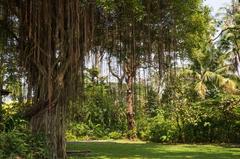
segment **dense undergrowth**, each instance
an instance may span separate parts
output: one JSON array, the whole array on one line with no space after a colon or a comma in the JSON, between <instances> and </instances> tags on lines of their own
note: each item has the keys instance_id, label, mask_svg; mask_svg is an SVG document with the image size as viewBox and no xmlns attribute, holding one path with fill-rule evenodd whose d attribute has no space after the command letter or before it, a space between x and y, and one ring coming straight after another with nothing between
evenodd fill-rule
<instances>
[{"instance_id":1,"label":"dense undergrowth","mask_svg":"<svg viewBox=\"0 0 240 159\"><path fill-rule=\"evenodd\" d=\"M28 121L23 119L20 112L22 106L16 103L13 103L9 104L4 104L3 106L2 113L2 117L3 117L0 124L0 156L1 159L14 159L18 158L23 159L43 159L48 158L48 150L47 145L45 142L46 140L44 135L40 134L32 134Z\"/></svg>"},{"instance_id":2,"label":"dense undergrowth","mask_svg":"<svg viewBox=\"0 0 240 159\"><path fill-rule=\"evenodd\" d=\"M147 141L166 143L240 143L240 113L239 96L227 94L223 92L213 92L207 96L204 100L198 97L194 92L191 87L182 86L180 80L179 80L177 85L166 88L166 92L163 96L163 100L160 102L154 91L150 90L147 96L143 96L136 103L136 112L137 134L139 139ZM87 99L73 119L69 121L66 137L69 141L105 139L116 139L127 138L129 132L128 131L126 126L126 118L124 113L121 112L124 110L124 103L121 105L116 104L116 100L113 100L114 94L114 88L108 87L104 84L100 84L93 86L92 84L91 90L86 91ZM184 97L179 91L184 91ZM121 107L117 109L116 107Z\"/></svg>"}]
</instances>

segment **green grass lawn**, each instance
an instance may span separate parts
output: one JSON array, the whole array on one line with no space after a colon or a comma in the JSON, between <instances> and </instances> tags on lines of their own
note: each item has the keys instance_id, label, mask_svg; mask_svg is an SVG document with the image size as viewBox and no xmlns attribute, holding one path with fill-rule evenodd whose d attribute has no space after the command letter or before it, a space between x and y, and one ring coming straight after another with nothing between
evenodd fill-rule
<instances>
[{"instance_id":1,"label":"green grass lawn","mask_svg":"<svg viewBox=\"0 0 240 159\"><path fill-rule=\"evenodd\" d=\"M84 158L89 159L120 159L118 158L127 159L138 159L142 158L149 159L147 158L160 159L240 159L240 148L234 148L225 146L207 145L189 145L185 144L171 145L167 145L152 143L147 143L137 142L133 143L125 142L81 142L79 143L69 143L67 147L68 150L87 150L91 151L89 157L69 157L72 159Z\"/></svg>"}]
</instances>

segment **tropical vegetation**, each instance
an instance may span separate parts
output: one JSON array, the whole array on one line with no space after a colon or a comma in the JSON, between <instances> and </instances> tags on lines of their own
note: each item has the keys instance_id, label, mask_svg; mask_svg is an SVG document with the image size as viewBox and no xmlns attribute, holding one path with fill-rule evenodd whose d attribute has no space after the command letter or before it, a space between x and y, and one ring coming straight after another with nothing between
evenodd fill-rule
<instances>
[{"instance_id":1,"label":"tropical vegetation","mask_svg":"<svg viewBox=\"0 0 240 159\"><path fill-rule=\"evenodd\" d=\"M238 1L234 1L225 8L220 20L212 17L210 8L204 4L202 0L172 0L168 1L160 0L93 0L89 1L79 0L66 1L56 0L7 0L0 0L0 128L0 158L36 158L65 159L69 150L73 146L66 146L67 142L79 142L83 140L110 140L127 139L131 141L141 140L146 142L191 144L195 143L240 144L240 11L240 5ZM143 149L157 146L156 151L160 151L166 145L158 145L154 144L135 145ZM91 144L95 150L105 152L102 148L96 149L96 146L110 146L106 144ZM132 150L134 146L119 145L119 149L125 146ZM84 144L78 143L79 149L84 149ZM222 148L217 146L211 148L217 151ZM187 145L178 145L183 148ZM227 157L222 153L223 158Z\"/></svg>"}]
</instances>

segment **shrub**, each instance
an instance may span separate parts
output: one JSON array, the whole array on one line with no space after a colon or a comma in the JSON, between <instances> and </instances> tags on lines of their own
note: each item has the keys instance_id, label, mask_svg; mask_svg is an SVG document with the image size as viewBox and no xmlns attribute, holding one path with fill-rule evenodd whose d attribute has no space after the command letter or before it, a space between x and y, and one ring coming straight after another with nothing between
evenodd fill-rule
<instances>
[{"instance_id":1,"label":"shrub","mask_svg":"<svg viewBox=\"0 0 240 159\"><path fill-rule=\"evenodd\" d=\"M71 132L73 131L67 130L65 134L65 137L67 141L77 141L78 140L76 136Z\"/></svg>"},{"instance_id":2,"label":"shrub","mask_svg":"<svg viewBox=\"0 0 240 159\"><path fill-rule=\"evenodd\" d=\"M144 140L144 141L149 140L150 136L150 132L151 120L153 119L148 119L145 117L141 117L143 118L138 119L137 124L137 134L139 139Z\"/></svg>"},{"instance_id":3,"label":"shrub","mask_svg":"<svg viewBox=\"0 0 240 159\"><path fill-rule=\"evenodd\" d=\"M7 158L17 156L21 156L23 157L27 152L28 148L26 142L25 144L26 137L27 139L26 135L18 132L11 132L5 133L5 132L0 134L0 150L1 150L0 154L1 158Z\"/></svg>"},{"instance_id":4,"label":"shrub","mask_svg":"<svg viewBox=\"0 0 240 159\"><path fill-rule=\"evenodd\" d=\"M39 135L35 136L15 130L16 131L6 132L2 132L0 135L0 158L4 158L8 159L9 158L13 158L20 157L30 159L43 159L47 158L47 148L45 142L44 144L45 139L43 139L43 136Z\"/></svg>"},{"instance_id":5,"label":"shrub","mask_svg":"<svg viewBox=\"0 0 240 159\"><path fill-rule=\"evenodd\" d=\"M110 135L107 135L111 138L109 139L121 139L122 137L122 133L120 133L115 131L108 134Z\"/></svg>"},{"instance_id":6,"label":"shrub","mask_svg":"<svg viewBox=\"0 0 240 159\"><path fill-rule=\"evenodd\" d=\"M20 109L22 105L18 103L11 103L9 104L4 104L3 106L2 117L3 117L0 124L0 158L3 159L21 158L32 159L46 159L48 155L48 153L45 141L46 141L45 136L41 135L42 134L34 135L29 131L29 126L28 128L29 123L21 117Z\"/></svg>"},{"instance_id":7,"label":"shrub","mask_svg":"<svg viewBox=\"0 0 240 159\"><path fill-rule=\"evenodd\" d=\"M82 123L70 123L67 130L66 135L66 139L69 141L78 140L82 140L82 139L86 140L93 139L97 139L101 138L106 137L109 131L109 130L104 128L102 125L98 124L95 125L91 124L91 126L86 125L88 124Z\"/></svg>"},{"instance_id":8,"label":"shrub","mask_svg":"<svg viewBox=\"0 0 240 159\"><path fill-rule=\"evenodd\" d=\"M176 135L177 129L173 122L170 120L165 120L163 116L164 115L158 114L157 116L151 119L153 121L150 121L151 125L150 126L150 130L149 137L151 141L156 142L171 142L175 139Z\"/></svg>"}]
</instances>

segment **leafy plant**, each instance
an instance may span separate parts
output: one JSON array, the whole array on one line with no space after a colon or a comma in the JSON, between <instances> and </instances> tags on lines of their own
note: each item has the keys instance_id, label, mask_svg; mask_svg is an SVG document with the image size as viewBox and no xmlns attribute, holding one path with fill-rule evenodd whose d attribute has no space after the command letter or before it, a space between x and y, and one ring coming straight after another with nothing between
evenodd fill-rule
<instances>
[{"instance_id":1,"label":"leafy plant","mask_svg":"<svg viewBox=\"0 0 240 159\"><path fill-rule=\"evenodd\" d=\"M31 135L31 133L28 134L23 132L16 131L12 131L10 132L4 132L0 133L0 157L3 158L9 159L18 157L30 159L38 159L36 158L42 159L46 159L48 155L47 147L44 139L43 136L39 135L35 136Z\"/></svg>"},{"instance_id":2,"label":"leafy plant","mask_svg":"<svg viewBox=\"0 0 240 159\"><path fill-rule=\"evenodd\" d=\"M123 137L122 133L114 131L114 132L109 133L109 135L108 135L110 139L121 139Z\"/></svg>"}]
</instances>

